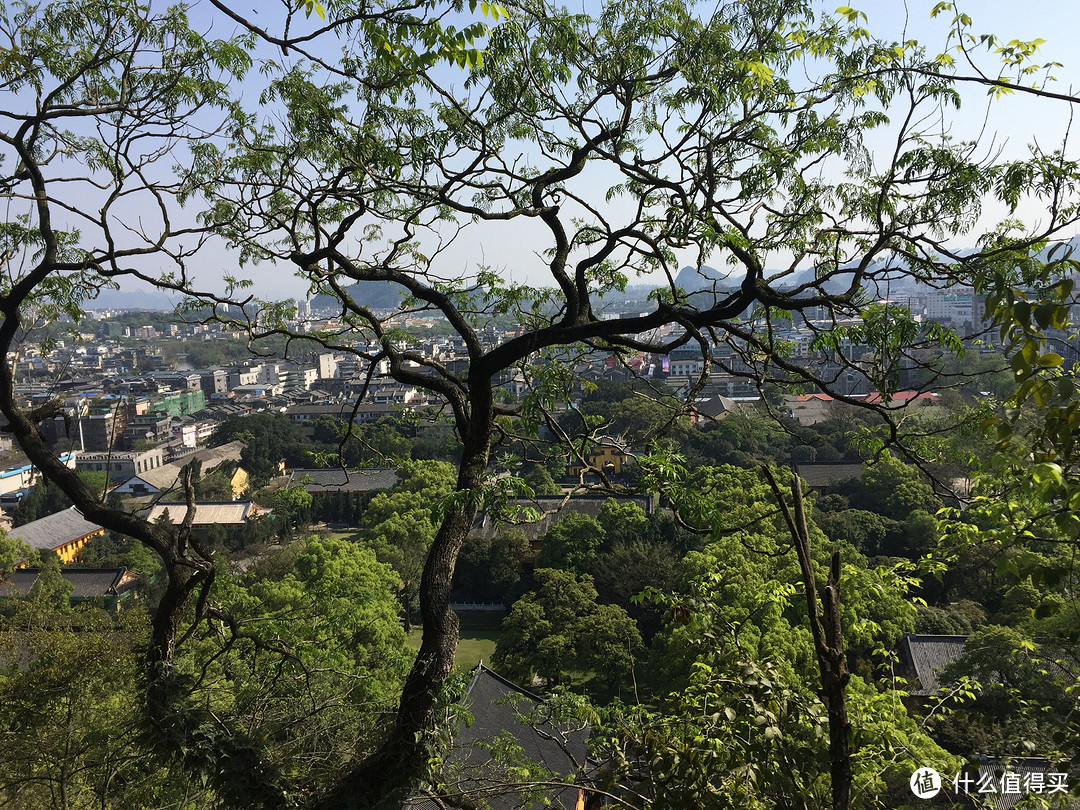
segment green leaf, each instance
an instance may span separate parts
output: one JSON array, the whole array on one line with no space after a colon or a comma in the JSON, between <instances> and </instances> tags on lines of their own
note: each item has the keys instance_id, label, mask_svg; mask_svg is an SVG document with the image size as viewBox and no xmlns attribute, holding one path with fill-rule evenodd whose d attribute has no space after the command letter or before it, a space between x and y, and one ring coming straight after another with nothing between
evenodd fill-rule
<instances>
[{"instance_id":1,"label":"green leaf","mask_svg":"<svg viewBox=\"0 0 1080 810\"><path fill-rule=\"evenodd\" d=\"M1043 483L1050 481L1059 484L1063 482L1062 471L1060 465L1054 463L1044 462L1033 466L1031 470L1031 476L1036 483Z\"/></svg>"}]
</instances>

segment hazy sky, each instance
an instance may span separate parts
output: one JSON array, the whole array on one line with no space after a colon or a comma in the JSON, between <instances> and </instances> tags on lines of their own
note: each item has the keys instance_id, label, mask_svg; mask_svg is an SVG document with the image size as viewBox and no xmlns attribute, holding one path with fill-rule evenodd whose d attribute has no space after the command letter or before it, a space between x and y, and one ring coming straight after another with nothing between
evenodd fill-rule
<instances>
[{"instance_id":1,"label":"hazy sky","mask_svg":"<svg viewBox=\"0 0 1080 810\"><path fill-rule=\"evenodd\" d=\"M1074 60L1076 31L1080 29L1080 5L1074 0L1029 0L1024 3L983 0L959 8L975 18L974 32L995 33L1007 40L1045 38L1041 51L1042 61L1060 61L1065 65L1051 72L1060 79L1049 88L1066 93L1074 86L1080 89L1080 53ZM995 132L995 142L1009 154L1020 154L1034 138L1045 146L1057 141L1070 123L1070 105L1016 96L1005 99L984 125L986 89L973 87L965 92L965 103L952 132L957 137L980 135L985 141L987 132ZM531 254L545 246L543 228L535 223L480 228L466 240L462 239L444 255L442 266L446 274L462 271L480 262L538 282L543 263ZM914 38L939 51L952 13L944 12L936 21L929 18L935 2L909 2L906 6L891 0L878 0L855 7L867 12L871 33L887 38ZM255 290L262 298L303 296L304 285L292 277L289 267L264 265L246 270L257 282ZM235 259L221 248L210 248L195 266L199 277L208 283L235 268ZM1038 218L1038 210L1030 208L1021 213L1027 218ZM585 1L582 6L587 11L593 4ZM219 28L213 32L220 36L227 33ZM694 260L688 253L685 263Z\"/></svg>"}]
</instances>

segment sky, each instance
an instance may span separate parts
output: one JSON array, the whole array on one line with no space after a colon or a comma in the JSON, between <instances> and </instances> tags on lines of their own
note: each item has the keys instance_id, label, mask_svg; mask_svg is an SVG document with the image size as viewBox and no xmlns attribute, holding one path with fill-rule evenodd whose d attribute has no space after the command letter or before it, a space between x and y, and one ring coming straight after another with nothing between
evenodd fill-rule
<instances>
[{"instance_id":1,"label":"sky","mask_svg":"<svg viewBox=\"0 0 1080 810\"><path fill-rule=\"evenodd\" d=\"M1042 38L1041 60L1064 62L1064 66L1050 71L1059 79L1047 87L1061 93L1080 87L1080 55L1075 52L1075 32L1080 29L1080 5L1073 0L1027 0L1023 5L1002 0L983 0L958 7L975 18L974 33L993 32L1006 40ZM959 137L979 136L985 141L987 132L994 132L994 143L1007 155L1019 155L1033 139L1045 145L1058 140L1070 123L1071 105L1015 95L1004 100L988 120L985 116L985 88L971 87L965 91L964 105L954 125L953 134ZM447 276L482 263L522 280L540 283L543 261L535 254L546 246L543 227L534 222L478 229L453 245L440 260ZM932 45L942 42L952 13L945 11L935 21L929 18L935 2L912 0L905 5L889 0L876 0L855 6L867 14L870 32L888 38L914 38ZM284 266L261 265L244 271L257 281L253 292L264 298L305 297L305 286ZM237 259L222 246L211 244L192 265L198 278L209 286L220 286L219 277L235 271ZM1032 206L1021 211L1022 216L1037 220L1040 212ZM689 251L679 259L687 264L695 260ZM209 12L196 6L194 20ZM218 35L229 33L218 24L213 32ZM584 11L596 4L582 2ZM989 216L995 218L1000 212L990 211ZM1080 159L1080 150L1070 147Z\"/></svg>"}]
</instances>

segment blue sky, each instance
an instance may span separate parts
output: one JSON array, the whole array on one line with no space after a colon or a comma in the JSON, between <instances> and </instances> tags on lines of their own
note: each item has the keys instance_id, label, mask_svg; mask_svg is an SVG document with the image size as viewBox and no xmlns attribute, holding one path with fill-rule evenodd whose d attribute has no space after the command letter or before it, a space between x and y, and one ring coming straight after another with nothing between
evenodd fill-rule
<instances>
[{"instance_id":1,"label":"blue sky","mask_svg":"<svg viewBox=\"0 0 1080 810\"><path fill-rule=\"evenodd\" d=\"M1080 88L1080 54L1073 60L1080 10L1074 0L1030 0L1021 4L999 0L985 0L957 9L974 17L974 33L995 33L1006 41L1014 38L1028 40L1038 37L1046 40L1040 52L1043 61L1063 61L1064 66L1050 71L1060 79L1048 87L1058 92L1068 92L1074 86ZM974 86L964 92L964 104L952 128L955 137L979 137L982 143L993 131L995 144L1007 157L1021 154L1033 139L1047 146L1057 142L1068 127L1072 112L1071 105L1015 95L1000 102L989 119L985 116L986 89ZM442 260L446 275L463 272L481 262L539 284L542 261L532 254L546 246L543 227L534 222L481 228L449 249ZM888 39L915 38L940 51L953 13L946 11L933 21L929 16L936 2L911 1L905 5L891 0L879 0L855 6L867 14L870 32ZM303 296L303 284L292 278L289 268L264 265L248 269L257 282L255 290L261 297ZM220 268L235 267L235 260L221 248L210 248L196 265L199 277L209 282L222 274ZM1038 219L1040 211L1030 205L1021 212L1024 217ZM981 56L992 66L994 58L983 50ZM218 26L213 33L223 35L228 32ZM585 2L582 7L586 10L594 4ZM688 253L684 261L691 262L694 258ZM990 212L989 216L995 219L999 212Z\"/></svg>"}]
</instances>

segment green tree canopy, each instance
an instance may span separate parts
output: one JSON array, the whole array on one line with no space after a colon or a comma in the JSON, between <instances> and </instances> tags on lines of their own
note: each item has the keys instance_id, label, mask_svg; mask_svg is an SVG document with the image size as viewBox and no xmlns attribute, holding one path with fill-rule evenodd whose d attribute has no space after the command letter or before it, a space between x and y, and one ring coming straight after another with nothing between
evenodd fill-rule
<instances>
[{"instance_id":1,"label":"green tree canopy","mask_svg":"<svg viewBox=\"0 0 1080 810\"><path fill-rule=\"evenodd\" d=\"M585 570L604 544L606 533L600 522L586 514L577 512L571 512L556 521L540 539L541 547L537 560L539 566L547 568L557 568L581 572Z\"/></svg>"},{"instance_id":2,"label":"green tree canopy","mask_svg":"<svg viewBox=\"0 0 1080 810\"><path fill-rule=\"evenodd\" d=\"M932 487L921 471L889 455L885 455L866 467L865 476L858 490L860 503L865 504L868 509L890 519L904 521L916 510L933 513L941 506L940 500L934 495Z\"/></svg>"},{"instance_id":3,"label":"green tree canopy","mask_svg":"<svg viewBox=\"0 0 1080 810\"><path fill-rule=\"evenodd\" d=\"M197 689L214 711L238 721L259 745L282 784L310 790L331 779L355 754L355 745L374 746L379 738L382 712L399 689L412 657L398 619L397 575L368 548L348 540L307 538L285 553L288 558L275 575L245 583L222 575L221 606L236 623L237 635L223 634L209 628L185 654L183 670L195 674L210 661L214 662ZM222 763L222 768L243 767L241 763ZM241 781L251 776L237 772L234 777Z\"/></svg>"},{"instance_id":4,"label":"green tree canopy","mask_svg":"<svg viewBox=\"0 0 1080 810\"><path fill-rule=\"evenodd\" d=\"M288 466L308 466L311 462L309 454L312 450L311 444L300 429L280 413L256 413L243 416L230 417L216 428L209 441L210 446L218 446L234 441L241 441L246 444L241 453L242 466L247 470L257 485L263 485L278 474L278 462L285 461Z\"/></svg>"},{"instance_id":5,"label":"green tree canopy","mask_svg":"<svg viewBox=\"0 0 1080 810\"><path fill-rule=\"evenodd\" d=\"M524 562L531 554L530 544L524 532L517 528L508 528L491 537L477 534L470 535L465 542L455 571L454 586L459 601L476 602L502 602L509 605L518 594L518 586L524 574Z\"/></svg>"},{"instance_id":6,"label":"green tree canopy","mask_svg":"<svg viewBox=\"0 0 1080 810\"><path fill-rule=\"evenodd\" d=\"M635 654L641 646L641 637L636 625L623 609L615 605L599 605L591 577L561 570L540 568L533 573L539 588L517 600L503 624L503 632L493 659L494 663L521 682L531 683L535 674L554 684L562 683L574 671L581 673L591 672L609 690L631 671Z\"/></svg>"},{"instance_id":7,"label":"green tree canopy","mask_svg":"<svg viewBox=\"0 0 1080 810\"><path fill-rule=\"evenodd\" d=\"M374 549L379 559L391 565L400 578L399 592L406 628L410 627L414 603L418 595L427 552L436 534L442 509L454 486L453 467L445 462L429 461L414 461L406 464L400 470L401 478L398 484L385 492L377 493L368 504L358 525L363 541Z\"/></svg>"}]
</instances>

